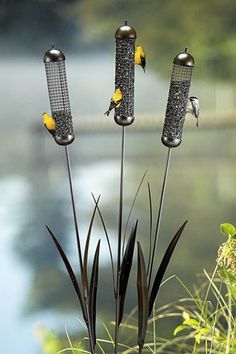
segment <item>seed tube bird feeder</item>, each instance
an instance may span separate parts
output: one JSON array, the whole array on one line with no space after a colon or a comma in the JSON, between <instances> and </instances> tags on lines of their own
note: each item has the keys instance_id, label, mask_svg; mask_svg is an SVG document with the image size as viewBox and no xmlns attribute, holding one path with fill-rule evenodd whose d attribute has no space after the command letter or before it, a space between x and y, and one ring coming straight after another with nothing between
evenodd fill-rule
<instances>
[{"instance_id":1,"label":"seed tube bird feeder","mask_svg":"<svg viewBox=\"0 0 236 354\"><path fill-rule=\"evenodd\" d=\"M119 107L115 108L115 112L114 119L117 124L123 126L127 126L133 123L134 119L134 63L135 47L136 31L131 27L127 23L125 20L125 24L121 26L117 29L115 34L116 44L115 72L115 89L120 88L123 95L122 103Z\"/></svg>"},{"instance_id":2,"label":"seed tube bird feeder","mask_svg":"<svg viewBox=\"0 0 236 354\"><path fill-rule=\"evenodd\" d=\"M184 124L187 105L191 81L192 72L194 65L194 58L188 53L186 47L185 52L179 54L174 58L173 62L173 66L168 99L165 118L162 136L162 143L166 146L170 148L176 147L180 145L183 131Z\"/></svg>"},{"instance_id":3,"label":"seed tube bird feeder","mask_svg":"<svg viewBox=\"0 0 236 354\"><path fill-rule=\"evenodd\" d=\"M73 127L72 119L67 82L65 62L65 56L60 50L56 49L52 46L44 55L44 59L47 81L49 97L51 109L52 116L56 123L56 128L54 138L57 144L62 145L68 145L72 143L75 137Z\"/></svg>"}]
</instances>

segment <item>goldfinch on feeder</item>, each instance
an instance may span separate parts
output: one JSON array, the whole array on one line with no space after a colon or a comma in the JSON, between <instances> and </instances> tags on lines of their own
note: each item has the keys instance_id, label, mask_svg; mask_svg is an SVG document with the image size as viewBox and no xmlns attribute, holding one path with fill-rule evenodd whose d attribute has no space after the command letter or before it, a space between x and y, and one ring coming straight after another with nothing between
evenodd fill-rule
<instances>
[{"instance_id":1,"label":"goldfinch on feeder","mask_svg":"<svg viewBox=\"0 0 236 354\"><path fill-rule=\"evenodd\" d=\"M187 104L187 109L186 113L190 113L191 114L197 119L196 125L198 128L198 120L200 113L200 103L198 98L194 96L190 96L192 97L189 97L188 106Z\"/></svg>"},{"instance_id":2,"label":"goldfinch on feeder","mask_svg":"<svg viewBox=\"0 0 236 354\"><path fill-rule=\"evenodd\" d=\"M141 46L137 46L136 48L135 55L135 62L138 66L139 64L143 69L145 73L146 63L146 56L142 47Z\"/></svg>"},{"instance_id":3,"label":"goldfinch on feeder","mask_svg":"<svg viewBox=\"0 0 236 354\"><path fill-rule=\"evenodd\" d=\"M123 97L122 91L121 91L119 87L115 90L115 92L112 98L111 97L110 105L108 109L104 114L108 116L109 116L110 113L112 109L117 108L121 105Z\"/></svg>"},{"instance_id":4,"label":"goldfinch on feeder","mask_svg":"<svg viewBox=\"0 0 236 354\"><path fill-rule=\"evenodd\" d=\"M47 129L53 136L55 135L56 123L54 119L48 114L47 113L43 113L42 115L44 123L44 124Z\"/></svg>"}]
</instances>

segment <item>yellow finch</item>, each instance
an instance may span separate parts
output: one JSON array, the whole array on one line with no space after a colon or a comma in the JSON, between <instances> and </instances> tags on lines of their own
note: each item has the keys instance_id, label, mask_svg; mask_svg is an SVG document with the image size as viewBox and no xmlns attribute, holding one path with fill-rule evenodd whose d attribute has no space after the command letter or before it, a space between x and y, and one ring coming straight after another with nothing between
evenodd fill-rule
<instances>
[{"instance_id":1,"label":"yellow finch","mask_svg":"<svg viewBox=\"0 0 236 354\"><path fill-rule=\"evenodd\" d=\"M109 116L110 113L112 109L117 108L120 106L123 98L123 96L122 92L119 87L115 90L115 92L112 98L111 97L110 105L108 109L104 114L108 116Z\"/></svg>"},{"instance_id":2,"label":"yellow finch","mask_svg":"<svg viewBox=\"0 0 236 354\"><path fill-rule=\"evenodd\" d=\"M136 48L135 55L135 62L136 64L141 66L143 69L145 73L146 61L146 56L142 47L141 46L137 46Z\"/></svg>"},{"instance_id":3,"label":"yellow finch","mask_svg":"<svg viewBox=\"0 0 236 354\"><path fill-rule=\"evenodd\" d=\"M56 123L54 119L48 114L47 113L43 113L42 115L44 123L44 124L47 129L53 136L55 135Z\"/></svg>"}]
</instances>

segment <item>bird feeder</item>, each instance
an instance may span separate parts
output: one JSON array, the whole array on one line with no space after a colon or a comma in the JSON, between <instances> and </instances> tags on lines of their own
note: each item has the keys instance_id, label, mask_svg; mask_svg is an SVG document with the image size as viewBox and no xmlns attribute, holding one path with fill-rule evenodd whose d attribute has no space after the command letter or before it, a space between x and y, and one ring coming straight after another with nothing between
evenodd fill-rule
<instances>
[{"instance_id":1,"label":"bird feeder","mask_svg":"<svg viewBox=\"0 0 236 354\"><path fill-rule=\"evenodd\" d=\"M176 147L180 145L183 131L185 117L189 93L191 81L192 72L194 65L194 58L188 53L186 48L184 53L181 53L176 56L173 61L173 66L168 99L165 118L162 136L162 143L170 148Z\"/></svg>"},{"instance_id":2,"label":"bird feeder","mask_svg":"<svg viewBox=\"0 0 236 354\"><path fill-rule=\"evenodd\" d=\"M125 24L118 28L115 33L116 43L115 73L115 89L120 88L123 95L122 103L119 107L115 108L115 112L114 117L115 121L118 125L125 126L132 124L134 120L134 63L135 47L136 31L131 27L127 23L125 20Z\"/></svg>"},{"instance_id":3,"label":"bird feeder","mask_svg":"<svg viewBox=\"0 0 236 354\"><path fill-rule=\"evenodd\" d=\"M59 50L54 48L53 44L51 48L46 52L44 56L44 60L46 73L48 89L50 103L52 116L56 123L56 128L54 138L56 142L60 145L67 145L73 142L75 135L74 135L72 119L69 97L66 74L65 59L65 55Z\"/></svg>"}]
</instances>

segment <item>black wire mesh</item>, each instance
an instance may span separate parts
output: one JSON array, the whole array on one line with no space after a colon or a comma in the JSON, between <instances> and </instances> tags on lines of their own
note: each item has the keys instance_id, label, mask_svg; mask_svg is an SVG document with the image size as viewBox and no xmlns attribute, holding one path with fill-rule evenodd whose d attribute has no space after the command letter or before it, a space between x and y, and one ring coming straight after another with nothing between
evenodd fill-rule
<instances>
[{"instance_id":1,"label":"black wire mesh","mask_svg":"<svg viewBox=\"0 0 236 354\"><path fill-rule=\"evenodd\" d=\"M123 99L121 105L115 109L115 120L120 122L124 121L124 125L132 123L134 119L134 64L135 42L135 38L116 38L116 55L115 78L115 89L120 88L123 95Z\"/></svg>"},{"instance_id":2,"label":"black wire mesh","mask_svg":"<svg viewBox=\"0 0 236 354\"><path fill-rule=\"evenodd\" d=\"M70 106L69 95L68 91L66 74L65 61L60 61L58 62L51 62L45 63L45 67L47 79L49 95L50 103L52 112L65 111L70 112Z\"/></svg>"},{"instance_id":3,"label":"black wire mesh","mask_svg":"<svg viewBox=\"0 0 236 354\"><path fill-rule=\"evenodd\" d=\"M165 119L162 136L162 141L166 146L170 147L174 147L178 146L181 142L186 111L189 93L191 81L192 71L193 67L186 66L174 64L173 67L170 85L167 105Z\"/></svg>"},{"instance_id":4,"label":"black wire mesh","mask_svg":"<svg viewBox=\"0 0 236 354\"><path fill-rule=\"evenodd\" d=\"M65 63L64 59L59 61L51 61L45 62L45 66L47 81L49 97L52 115L56 122L55 140L58 144L63 145L67 145L71 143L74 139L74 135L72 119L67 81Z\"/></svg>"}]
</instances>

